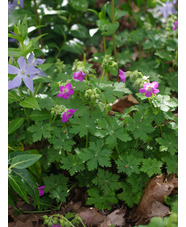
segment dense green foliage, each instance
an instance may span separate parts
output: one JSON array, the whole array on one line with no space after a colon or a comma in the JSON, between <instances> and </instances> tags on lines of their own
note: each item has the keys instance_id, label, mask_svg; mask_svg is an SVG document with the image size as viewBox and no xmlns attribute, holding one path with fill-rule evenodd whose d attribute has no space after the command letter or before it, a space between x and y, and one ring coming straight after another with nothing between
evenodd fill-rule
<instances>
[{"instance_id":1,"label":"dense green foliage","mask_svg":"<svg viewBox=\"0 0 186 227\"><path fill-rule=\"evenodd\" d=\"M97 7L95 1L70 0L66 6L61 4L66 1L59 0L55 1L43 0L37 1L38 16L34 10L34 2L26 0L24 9L17 8L9 14L9 30L16 34L9 33L9 38L14 39L9 41L9 64L18 67L17 60L21 57L26 57L33 51L35 58L46 58L46 63L35 67L42 70L47 76L37 76L33 78L34 92L30 91L24 84L9 91L9 187L9 201L12 206L16 200L15 192L29 204L27 195L31 196L38 210L54 208L67 201L72 190L78 187L86 189L88 197L86 204L101 209L111 210L113 204L125 203L130 209L139 203L144 189L151 177L163 173L168 174L172 173L177 175L178 168L177 164L178 148L178 120L176 116L178 103L178 68L177 31L172 29L177 16L172 14L165 20L158 14L156 1L135 1L136 9L134 10L129 3L120 3L115 0L115 9L113 14L111 2L107 2L101 9ZM110 116L112 105L118 98L131 94L137 99L139 104L125 109L123 114L116 112ZM148 98L138 90L145 84L153 81L159 82L159 93ZM75 93L67 99L57 97L60 91L60 86L64 86L68 83L72 84ZM154 218L148 226L168 226L169 219ZM77 110L67 122L61 122L62 115L69 109ZM73 79L73 73L79 71L85 72L86 78L82 81ZM117 72L119 68L126 72L127 77L125 83L121 82ZM38 185L45 185L44 195L39 198ZM16 75L9 74L9 80L13 79ZM121 25L124 20L129 26ZM95 48L95 53L90 51Z\"/></svg>"}]
</instances>

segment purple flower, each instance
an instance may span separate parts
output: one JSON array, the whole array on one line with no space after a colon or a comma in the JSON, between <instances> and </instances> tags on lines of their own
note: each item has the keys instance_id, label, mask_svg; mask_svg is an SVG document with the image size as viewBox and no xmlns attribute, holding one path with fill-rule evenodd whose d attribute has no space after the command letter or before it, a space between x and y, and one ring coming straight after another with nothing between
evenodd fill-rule
<instances>
[{"instance_id":1,"label":"purple flower","mask_svg":"<svg viewBox=\"0 0 186 227\"><path fill-rule=\"evenodd\" d=\"M126 72L123 72L120 68L119 70L119 76L122 82L125 83L126 77L127 77L125 73Z\"/></svg>"},{"instance_id":2,"label":"purple flower","mask_svg":"<svg viewBox=\"0 0 186 227\"><path fill-rule=\"evenodd\" d=\"M38 187L39 192L39 196L43 196L44 194L44 190L42 190L46 187L45 186L42 186Z\"/></svg>"},{"instance_id":3,"label":"purple flower","mask_svg":"<svg viewBox=\"0 0 186 227\"><path fill-rule=\"evenodd\" d=\"M158 82L154 82L150 83L146 83L142 86L144 87L138 90L140 91L138 92L145 93L146 98L147 97L151 97L153 92L153 94L157 94L159 91L160 90L156 89L158 86Z\"/></svg>"},{"instance_id":4,"label":"purple flower","mask_svg":"<svg viewBox=\"0 0 186 227\"><path fill-rule=\"evenodd\" d=\"M39 73L39 69L37 69L33 66L29 66L29 68L27 64L26 65L25 57L20 57L17 62L20 68L18 68L9 64L8 67L8 73L11 74L17 74L12 81L8 81L8 90L21 86L22 78L27 88L33 92L33 79L32 81L33 75L34 75Z\"/></svg>"},{"instance_id":5,"label":"purple flower","mask_svg":"<svg viewBox=\"0 0 186 227\"><path fill-rule=\"evenodd\" d=\"M53 223L52 227L61 227L61 225L54 225Z\"/></svg>"},{"instance_id":6,"label":"purple flower","mask_svg":"<svg viewBox=\"0 0 186 227\"><path fill-rule=\"evenodd\" d=\"M68 99L70 96L71 95L74 93L74 89L72 87L70 83L66 84L65 86L61 86L60 89L60 93L58 95L59 98L62 97L65 99Z\"/></svg>"},{"instance_id":7,"label":"purple flower","mask_svg":"<svg viewBox=\"0 0 186 227\"><path fill-rule=\"evenodd\" d=\"M174 14L176 14L176 9L175 11L174 5L177 1L178 0L173 0L173 2L169 2L169 0L167 0L167 2L166 3L162 3L163 6L160 8L160 10L162 13L165 20L169 15Z\"/></svg>"},{"instance_id":8,"label":"purple flower","mask_svg":"<svg viewBox=\"0 0 186 227\"><path fill-rule=\"evenodd\" d=\"M174 27L171 29L175 30L178 29L178 21L175 21L174 23Z\"/></svg>"},{"instance_id":9,"label":"purple flower","mask_svg":"<svg viewBox=\"0 0 186 227\"><path fill-rule=\"evenodd\" d=\"M86 77L86 76L82 71L78 71L78 72L73 73L73 78L79 80L79 81L83 81L84 77Z\"/></svg>"},{"instance_id":10,"label":"purple flower","mask_svg":"<svg viewBox=\"0 0 186 227\"><path fill-rule=\"evenodd\" d=\"M8 2L8 14L12 13L10 12L14 10L16 6L19 6L18 1L18 0L14 0L13 2L9 1ZM24 8L24 0L19 0L20 4L21 8Z\"/></svg>"},{"instance_id":11,"label":"purple flower","mask_svg":"<svg viewBox=\"0 0 186 227\"><path fill-rule=\"evenodd\" d=\"M73 115L76 110L77 112L77 109L73 110L74 109L69 109L69 110L64 113L63 112L62 118L62 122L67 122L69 118Z\"/></svg>"},{"instance_id":12,"label":"purple flower","mask_svg":"<svg viewBox=\"0 0 186 227\"><path fill-rule=\"evenodd\" d=\"M28 67L33 66L40 65L44 63L45 61L45 59L41 59L39 58L34 60L34 56L33 53L31 53L28 58L27 61L28 63ZM41 71L42 70L38 68L39 72L36 74L42 75L40 76L45 76L46 78L46 75ZM32 78L36 76L37 75L32 75Z\"/></svg>"}]
</instances>

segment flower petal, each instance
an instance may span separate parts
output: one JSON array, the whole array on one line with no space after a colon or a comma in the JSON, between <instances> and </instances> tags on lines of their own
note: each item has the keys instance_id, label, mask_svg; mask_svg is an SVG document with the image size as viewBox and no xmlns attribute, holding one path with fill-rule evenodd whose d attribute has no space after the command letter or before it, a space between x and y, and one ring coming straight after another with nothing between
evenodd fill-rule
<instances>
[{"instance_id":1,"label":"flower petal","mask_svg":"<svg viewBox=\"0 0 186 227\"><path fill-rule=\"evenodd\" d=\"M26 72L28 75L37 74L39 73L39 69L38 69L33 66L30 66L29 68L28 66Z\"/></svg>"},{"instance_id":2,"label":"flower petal","mask_svg":"<svg viewBox=\"0 0 186 227\"><path fill-rule=\"evenodd\" d=\"M33 53L31 53L28 58L27 61L28 63L32 63L34 61L34 57Z\"/></svg>"},{"instance_id":3,"label":"flower petal","mask_svg":"<svg viewBox=\"0 0 186 227\"><path fill-rule=\"evenodd\" d=\"M156 81L152 82L151 84L155 90L158 86L158 82L154 82Z\"/></svg>"},{"instance_id":4,"label":"flower petal","mask_svg":"<svg viewBox=\"0 0 186 227\"><path fill-rule=\"evenodd\" d=\"M159 91L159 89L153 89L152 93L153 92L155 94L157 94Z\"/></svg>"},{"instance_id":5,"label":"flower petal","mask_svg":"<svg viewBox=\"0 0 186 227\"><path fill-rule=\"evenodd\" d=\"M140 88L142 89L139 89L140 94L141 93L145 93L147 90L144 88Z\"/></svg>"},{"instance_id":6,"label":"flower petal","mask_svg":"<svg viewBox=\"0 0 186 227\"><path fill-rule=\"evenodd\" d=\"M18 62L18 64L20 68L21 69L25 69L26 68L26 64L25 57L20 57L17 62Z\"/></svg>"},{"instance_id":7,"label":"flower petal","mask_svg":"<svg viewBox=\"0 0 186 227\"><path fill-rule=\"evenodd\" d=\"M147 91L145 95L147 97L151 97L152 96L152 92L151 91Z\"/></svg>"},{"instance_id":8,"label":"flower petal","mask_svg":"<svg viewBox=\"0 0 186 227\"><path fill-rule=\"evenodd\" d=\"M60 93L56 96L60 98L64 96L62 95L64 94Z\"/></svg>"},{"instance_id":9,"label":"flower petal","mask_svg":"<svg viewBox=\"0 0 186 227\"><path fill-rule=\"evenodd\" d=\"M36 59L35 61L36 65L40 65L44 63L46 60L47 59Z\"/></svg>"},{"instance_id":10,"label":"flower petal","mask_svg":"<svg viewBox=\"0 0 186 227\"><path fill-rule=\"evenodd\" d=\"M14 77L15 78L11 81L8 81L8 90L18 87L21 85L21 77L19 76L18 76Z\"/></svg>"},{"instance_id":11,"label":"flower petal","mask_svg":"<svg viewBox=\"0 0 186 227\"><path fill-rule=\"evenodd\" d=\"M62 116L62 122L67 122L69 117L65 114L68 112L65 112Z\"/></svg>"},{"instance_id":12,"label":"flower petal","mask_svg":"<svg viewBox=\"0 0 186 227\"><path fill-rule=\"evenodd\" d=\"M28 89L32 91L33 92L34 92L33 87L33 82L32 78L31 78L27 76L23 77L23 80Z\"/></svg>"},{"instance_id":13,"label":"flower petal","mask_svg":"<svg viewBox=\"0 0 186 227\"><path fill-rule=\"evenodd\" d=\"M8 73L11 74L18 74L20 70L16 67L11 65L8 65Z\"/></svg>"}]
</instances>

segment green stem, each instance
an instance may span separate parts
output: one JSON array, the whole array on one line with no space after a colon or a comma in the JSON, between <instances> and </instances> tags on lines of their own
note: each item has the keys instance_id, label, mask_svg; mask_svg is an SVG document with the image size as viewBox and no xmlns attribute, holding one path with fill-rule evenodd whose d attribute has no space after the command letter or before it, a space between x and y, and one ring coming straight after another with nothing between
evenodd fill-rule
<instances>
[{"instance_id":1,"label":"green stem","mask_svg":"<svg viewBox=\"0 0 186 227\"><path fill-rule=\"evenodd\" d=\"M33 0L34 4L35 15L36 19L36 25L39 26L40 25L38 12L37 11L37 5L36 0ZM41 46L41 50L43 47L43 43L42 36L39 40ZM40 26L38 29L38 34L39 36L42 35Z\"/></svg>"},{"instance_id":2,"label":"green stem","mask_svg":"<svg viewBox=\"0 0 186 227\"><path fill-rule=\"evenodd\" d=\"M109 81L108 73L107 69L106 71L106 76Z\"/></svg>"},{"instance_id":3,"label":"green stem","mask_svg":"<svg viewBox=\"0 0 186 227\"><path fill-rule=\"evenodd\" d=\"M41 83L39 83L39 84L36 91L34 93L34 98L36 96L41 86Z\"/></svg>"},{"instance_id":4,"label":"green stem","mask_svg":"<svg viewBox=\"0 0 186 227\"><path fill-rule=\"evenodd\" d=\"M117 61L116 46L115 36L115 32L114 34L112 34L113 48L114 52L114 56L116 63ZM115 19L115 13L114 12L115 4L114 0L112 0L112 23L114 23Z\"/></svg>"},{"instance_id":5,"label":"green stem","mask_svg":"<svg viewBox=\"0 0 186 227\"><path fill-rule=\"evenodd\" d=\"M86 148L88 148L88 133L87 131L86 140Z\"/></svg>"},{"instance_id":6,"label":"green stem","mask_svg":"<svg viewBox=\"0 0 186 227\"><path fill-rule=\"evenodd\" d=\"M154 114L154 109L152 105L151 100L149 97L148 99L153 112Z\"/></svg>"},{"instance_id":7,"label":"green stem","mask_svg":"<svg viewBox=\"0 0 186 227\"><path fill-rule=\"evenodd\" d=\"M106 39L104 35L103 36L104 49L104 53L106 54Z\"/></svg>"},{"instance_id":8,"label":"green stem","mask_svg":"<svg viewBox=\"0 0 186 227\"><path fill-rule=\"evenodd\" d=\"M105 73L105 69L104 68L102 75L100 83L102 83L103 78Z\"/></svg>"}]
</instances>

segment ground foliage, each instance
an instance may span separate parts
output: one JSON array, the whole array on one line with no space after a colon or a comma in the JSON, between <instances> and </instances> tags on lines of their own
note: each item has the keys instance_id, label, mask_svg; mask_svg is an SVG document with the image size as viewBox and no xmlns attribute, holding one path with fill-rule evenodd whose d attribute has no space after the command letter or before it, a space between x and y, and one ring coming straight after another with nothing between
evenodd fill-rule
<instances>
[{"instance_id":1,"label":"ground foliage","mask_svg":"<svg viewBox=\"0 0 186 227\"><path fill-rule=\"evenodd\" d=\"M177 183L178 165L177 161L178 153L178 117L177 113L178 101L178 66L177 29L172 29L177 18L177 14L171 14L165 19L160 11L161 1L103 1L83 0L32 1L24 0L24 8L18 6L9 13L9 65L21 68L19 59L24 57L29 62L29 56L33 53L37 75L32 74L33 88L24 81L20 86L15 86L8 91L9 114L8 118L9 138L9 167L8 171L9 181L9 203L22 218L25 212L41 212L39 219L34 215L19 220L20 224L34 226L52 225L69 226L141 226L148 224L152 227L159 226L172 227L177 226ZM153 81L158 82L159 93L148 97L138 91L144 84ZM74 93L67 98L58 97L61 88L70 83ZM73 79L76 72L85 74L84 80ZM118 69L122 69L126 77L122 82L118 73ZM64 114L73 110L73 114L64 122ZM10 217L18 221L17 215L10 208ZM15 78L15 73L8 72L9 82ZM37 187L44 185L42 197ZM24 208L23 202L28 205L29 209ZM171 213L169 217L161 218ZM150 201L144 205L143 201ZM177 8L177 3L173 6Z\"/></svg>"}]
</instances>

